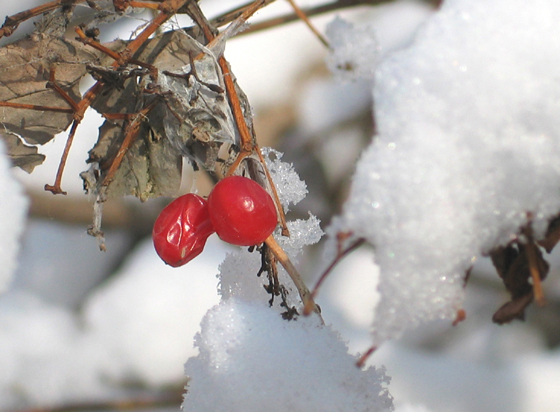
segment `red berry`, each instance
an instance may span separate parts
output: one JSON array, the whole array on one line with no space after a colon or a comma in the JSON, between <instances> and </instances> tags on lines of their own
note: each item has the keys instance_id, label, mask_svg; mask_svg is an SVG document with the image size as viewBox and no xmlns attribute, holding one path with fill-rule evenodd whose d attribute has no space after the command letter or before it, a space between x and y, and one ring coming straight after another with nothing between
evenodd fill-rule
<instances>
[{"instance_id":1,"label":"red berry","mask_svg":"<svg viewBox=\"0 0 560 412\"><path fill-rule=\"evenodd\" d=\"M239 176L230 176L217 183L208 197L208 208L211 220L216 232L221 239L229 243L241 246L249 246L261 243L272 233L277 224L277 214L274 202L271 197L261 186L251 179Z\"/></svg>"},{"instance_id":2,"label":"red berry","mask_svg":"<svg viewBox=\"0 0 560 412\"><path fill-rule=\"evenodd\" d=\"M152 234L153 241L156 251L162 260L169 265L175 267L182 266L200 254L204 247L207 239L214 231L209 215L207 202L200 196L193 194L186 194L174 200L162 210L155 222Z\"/></svg>"}]
</instances>

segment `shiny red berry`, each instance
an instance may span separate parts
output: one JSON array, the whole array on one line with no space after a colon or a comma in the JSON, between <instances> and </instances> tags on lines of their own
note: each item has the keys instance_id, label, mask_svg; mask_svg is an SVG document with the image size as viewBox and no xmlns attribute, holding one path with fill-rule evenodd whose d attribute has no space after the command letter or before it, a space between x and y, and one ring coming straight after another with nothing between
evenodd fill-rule
<instances>
[{"instance_id":1,"label":"shiny red berry","mask_svg":"<svg viewBox=\"0 0 560 412\"><path fill-rule=\"evenodd\" d=\"M162 210L155 222L152 234L153 241L156 251L162 260L169 265L175 267L182 266L200 254L204 247L207 239L214 231L209 215L207 200L195 194L186 194L174 200Z\"/></svg>"},{"instance_id":2,"label":"shiny red berry","mask_svg":"<svg viewBox=\"0 0 560 412\"><path fill-rule=\"evenodd\" d=\"M261 243L272 233L277 224L277 214L274 202L271 197L261 186L251 179L239 176L232 176L223 179L214 187L208 198L208 208L213 227L220 238L229 243L241 246L249 246Z\"/></svg>"}]
</instances>

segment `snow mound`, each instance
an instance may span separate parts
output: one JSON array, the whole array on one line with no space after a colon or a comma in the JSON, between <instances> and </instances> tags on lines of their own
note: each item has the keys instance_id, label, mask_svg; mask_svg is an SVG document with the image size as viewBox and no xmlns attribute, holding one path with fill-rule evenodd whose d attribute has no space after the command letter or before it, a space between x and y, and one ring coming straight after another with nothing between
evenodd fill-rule
<instances>
[{"instance_id":1,"label":"snow mound","mask_svg":"<svg viewBox=\"0 0 560 412\"><path fill-rule=\"evenodd\" d=\"M536 236L544 235L549 219L560 212L560 130L557 119L560 111L560 86L556 71L560 64L560 26L555 23L560 16L560 2L544 0L533 2L497 0L450 0L422 26L410 47L389 56L378 65L374 80L375 115L378 135L358 164L350 196L341 216L330 231L351 231L357 237L365 237L376 249L375 259L381 270L379 289L381 296L373 324L374 340L378 342L400 336L403 331L435 318L453 319L462 304L464 275L476 256L516 238L531 213Z\"/></svg>"},{"instance_id":2,"label":"snow mound","mask_svg":"<svg viewBox=\"0 0 560 412\"><path fill-rule=\"evenodd\" d=\"M369 411L382 411L391 410L392 400L386 389L388 381L382 369L370 368L364 371L357 369L339 336L319 323L317 318L300 318L296 321L284 321L275 311L265 310L259 305L229 299L209 312L202 323L202 331L196 341L201 355L188 361L185 368L187 375L194 377L189 384L183 410L200 412L222 410L233 412L260 411L278 412Z\"/></svg>"}]
</instances>

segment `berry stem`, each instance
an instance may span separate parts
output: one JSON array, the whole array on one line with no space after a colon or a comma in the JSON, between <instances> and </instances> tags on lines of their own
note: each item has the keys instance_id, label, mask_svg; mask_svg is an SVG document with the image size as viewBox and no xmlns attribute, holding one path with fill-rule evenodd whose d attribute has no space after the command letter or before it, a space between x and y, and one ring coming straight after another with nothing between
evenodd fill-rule
<instances>
[{"instance_id":1,"label":"berry stem","mask_svg":"<svg viewBox=\"0 0 560 412\"><path fill-rule=\"evenodd\" d=\"M285 216L278 194L255 137L247 124L243 110L235 86L232 74L228 63L223 55L219 55L217 60L222 72L224 82L229 103L240 137L240 150L235 161L231 164L226 173L226 176L232 176L243 160L255 153L259 159L271 188L273 197L277 208L283 235L289 237L289 232L287 228ZM211 42L216 37L212 30L210 25L196 2L192 2L187 5L190 16L202 30L208 42ZM262 0L256 0L237 18L245 21L268 2Z\"/></svg>"},{"instance_id":2,"label":"berry stem","mask_svg":"<svg viewBox=\"0 0 560 412\"><path fill-rule=\"evenodd\" d=\"M270 235L265 241L266 244L270 249L276 258L284 268L294 283L297 289L304 306L311 307L314 312L318 314L322 322L324 323L320 314L320 310L314 301L309 290L303 281L297 270L283 249L281 248L272 235Z\"/></svg>"}]
</instances>

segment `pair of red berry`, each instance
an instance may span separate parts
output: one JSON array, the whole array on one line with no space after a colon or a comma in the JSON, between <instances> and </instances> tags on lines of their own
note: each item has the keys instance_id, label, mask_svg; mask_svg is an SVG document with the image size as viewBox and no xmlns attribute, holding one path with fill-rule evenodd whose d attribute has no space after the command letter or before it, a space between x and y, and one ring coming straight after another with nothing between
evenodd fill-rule
<instances>
[{"instance_id":1,"label":"pair of red berry","mask_svg":"<svg viewBox=\"0 0 560 412\"><path fill-rule=\"evenodd\" d=\"M179 267L193 259L201 253L209 236L215 231L221 239L234 245L249 246L264 242L277 226L277 215L275 205L269 194L258 184L252 180L241 176L232 176L223 179L214 187L207 200L195 194L186 194L176 199L163 209L155 222L152 235L156 251L163 261L172 267Z\"/></svg>"}]
</instances>

